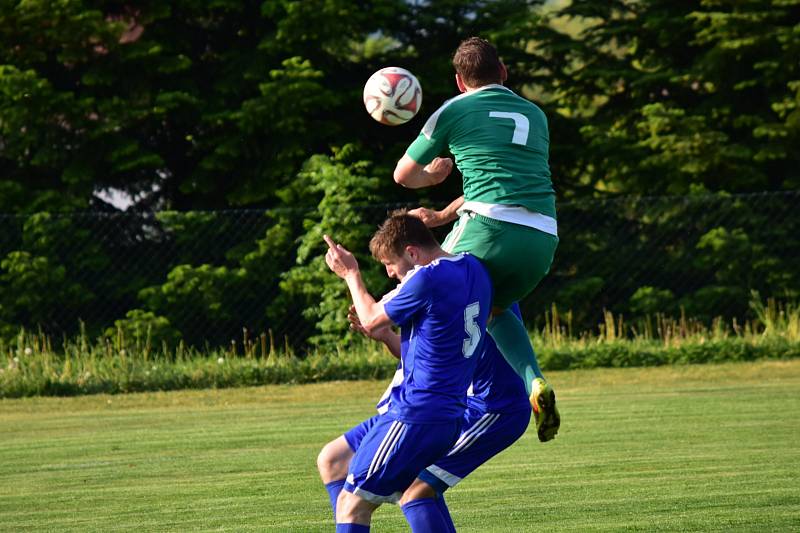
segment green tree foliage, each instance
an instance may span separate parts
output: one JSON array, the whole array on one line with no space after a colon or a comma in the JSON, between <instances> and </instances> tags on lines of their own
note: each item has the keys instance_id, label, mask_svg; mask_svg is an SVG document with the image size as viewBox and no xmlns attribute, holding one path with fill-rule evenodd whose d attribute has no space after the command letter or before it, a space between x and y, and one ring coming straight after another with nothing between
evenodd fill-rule
<instances>
[{"instance_id":1,"label":"green tree foliage","mask_svg":"<svg viewBox=\"0 0 800 533\"><path fill-rule=\"evenodd\" d=\"M95 322L99 315L94 309L99 299L117 293L114 284L120 279L107 272L109 259L105 251L98 243L90 228L85 227L81 218L64 217L41 212L24 219L19 242L0 261L0 286L3 296L2 314L5 320L16 323L39 325L49 324L54 331L77 328L79 319ZM76 318L73 324L65 324L56 318L64 307L73 308Z\"/></svg>"},{"instance_id":2,"label":"green tree foliage","mask_svg":"<svg viewBox=\"0 0 800 533\"><path fill-rule=\"evenodd\" d=\"M170 323L166 317L158 316L151 312L138 309L134 309L127 312L124 318L115 320L113 328L108 328L105 333L106 338L115 339L121 346L130 345L142 350L146 354L152 349L159 350L165 343L168 347L174 345L181 340L181 335Z\"/></svg>"},{"instance_id":3,"label":"green tree foliage","mask_svg":"<svg viewBox=\"0 0 800 533\"><path fill-rule=\"evenodd\" d=\"M575 201L561 206L559 231L564 238L557 252L551 273L527 302L528 316L542 315L554 301L560 310L572 310L573 325L577 331L591 329L603 321L603 310L609 310L631 321L655 314L678 316L681 312L708 323L719 315L731 319L752 316L749 307L753 292L792 302L800 298L800 270L797 266L800 255L800 220L794 207L800 195L796 192L770 196L756 195L701 194L689 196Z\"/></svg>"},{"instance_id":4,"label":"green tree foliage","mask_svg":"<svg viewBox=\"0 0 800 533\"><path fill-rule=\"evenodd\" d=\"M131 5L70 0L56 3L32 1L3 4L0 15L0 106L3 146L0 163L4 176L1 210L78 209L89 206L96 191L119 189L151 206L180 209L220 207L274 202L271 192L285 184L311 152L325 151L342 127L330 110L344 95L303 57L334 58L337 50L326 48L328 41L341 41L377 30L380 19L369 16L366 8L355 22L346 17L325 20L322 40L304 40L282 28L292 20L286 15L307 3L291 2L188 1L179 3L147 2Z\"/></svg>"},{"instance_id":5,"label":"green tree foliage","mask_svg":"<svg viewBox=\"0 0 800 533\"><path fill-rule=\"evenodd\" d=\"M296 265L283 274L280 285L284 302L291 300L304 318L316 325L317 334L309 340L313 343L339 343L348 330L347 311L350 299L346 284L327 269L324 258L327 247L322 237L327 234L355 254L359 262L365 282L373 294L379 298L387 284L380 268L366 251L366 245L375 227L365 221L372 214L363 207L375 202L379 179L369 175L370 163L359 159L361 155L353 145L347 145L330 157L319 155L310 158L294 184L283 192L285 199L302 197L315 202L317 209L303 220L304 233L299 239ZM285 303L276 309L286 308Z\"/></svg>"},{"instance_id":6,"label":"green tree foliage","mask_svg":"<svg viewBox=\"0 0 800 533\"><path fill-rule=\"evenodd\" d=\"M620 1L599 3L579 2L566 3L546 15L549 24L537 26L532 44L538 61L529 61L530 68L540 69L542 86L548 93L548 105L559 111L555 122L571 134L566 137L574 142L576 132L582 146L572 146L572 165L564 170L562 188L586 186L595 191L654 194L686 194L696 185L715 191L741 192L798 187L799 140L798 133L798 93L800 37L796 29L800 18L800 2L795 0L738 2L726 0L684 1L647 0L634 2Z\"/></svg>"},{"instance_id":7,"label":"green tree foliage","mask_svg":"<svg viewBox=\"0 0 800 533\"><path fill-rule=\"evenodd\" d=\"M281 205L276 192L285 186L309 156L354 141L371 150L377 173L387 172L429 112L456 93L449 58L459 39L474 33L494 39L510 68L509 85L544 105L553 129L552 164L561 196L570 197L595 192L687 193L692 185L735 192L796 187L800 89L798 0L671 2L659 0L605 2L456 1L404 2L399 0L313 1L140 3L135 6L72 0L55 3L31 1L4 4L0 12L0 133L2 137L0 211L75 210L90 206L98 191L123 190L145 206L180 209ZM410 125L391 129L374 123L361 109L360 89L370 72L388 64L410 67L425 87L424 110ZM457 178L427 194L443 201L458 193ZM381 195L412 199L387 181L382 184Z\"/></svg>"},{"instance_id":8,"label":"green tree foliage","mask_svg":"<svg viewBox=\"0 0 800 533\"><path fill-rule=\"evenodd\" d=\"M647 0L634 2L551 2L538 10L543 22L534 26L516 67L525 69L532 83L525 89L547 109L551 125L551 160L555 185L561 197L560 228L562 240L550 278L527 305L542 313L553 300L563 309L573 309L575 328L590 328L602 321L603 308L634 317L650 313L686 313L709 321L716 314L746 317L751 289L789 299L797 298L797 239L793 236L794 218L771 222L765 211L786 213L782 199L767 207L756 196L726 199L725 192L795 189L798 185L798 65L800 2L730 1L673 2ZM656 201L602 203L604 199L622 194L648 195L689 195ZM633 261L641 272L658 272L652 279L636 279L625 267ZM579 199L590 195L602 201L594 207ZM766 245L783 252L766 254Z\"/></svg>"},{"instance_id":9,"label":"green tree foliage","mask_svg":"<svg viewBox=\"0 0 800 533\"><path fill-rule=\"evenodd\" d=\"M387 284L376 262L363 251L375 225L366 221L375 218L376 212L364 208L375 202L378 179L369 175L370 164L360 159L359 150L348 144L330 156L312 155L292 183L278 192L287 203L310 206L303 219L288 210L269 210L261 223L252 225L245 219L218 212L160 213L158 217L163 232L180 259L194 258L194 262L174 265L164 280L138 292L142 308L117 323L118 328L140 335L149 328L170 339L162 330L173 327L188 343L196 345L206 342L216 345L238 342L242 327L247 328L251 337L270 330L272 338L298 346L307 341L319 345L339 341L347 331L346 313L349 299L345 284L329 272L324 262L325 245L321 235L328 234L356 252L361 262L366 280L374 290L381 291ZM209 253L206 246L197 246L199 234L217 253ZM261 236L252 233L265 226Z\"/></svg>"},{"instance_id":10,"label":"green tree foliage","mask_svg":"<svg viewBox=\"0 0 800 533\"><path fill-rule=\"evenodd\" d=\"M51 312L55 306L68 304L81 294L79 288L67 278L65 268L53 263L46 257L33 255L24 251L16 251L8 254L0 263L0 282L5 289L3 303L0 307L0 316L3 320L1 324L5 335L14 335L15 323L40 324L53 324Z\"/></svg>"},{"instance_id":11,"label":"green tree foliage","mask_svg":"<svg viewBox=\"0 0 800 533\"><path fill-rule=\"evenodd\" d=\"M153 310L166 317L178 317L170 322L192 343L200 342L208 332L216 330L225 331L235 331L240 323L235 313L236 306L235 295L239 293L238 286L242 281L243 273L238 269L231 269L225 266L213 266L206 263L198 266L188 265L178 265L169 272L166 282L158 286L143 289L139 294L147 309ZM219 343L223 339L213 338L209 339Z\"/></svg>"},{"instance_id":12,"label":"green tree foliage","mask_svg":"<svg viewBox=\"0 0 800 533\"><path fill-rule=\"evenodd\" d=\"M773 225L751 196L737 196L729 208L738 218L725 225L703 208L721 194L800 188L800 0L611 1L596 2L509 0L392 0L146 1L137 3L27 0L0 3L0 213L26 213L31 218L4 218L0 238L0 321L7 329L42 324L73 331L79 324L56 323L56 310L68 307L98 335L112 324L138 335L149 328L167 341L179 334L191 343L227 343L243 329L306 341L296 332L314 330L312 342L326 343L344 334L345 286L325 270L321 234L326 231L358 254L375 293L388 286L378 267L365 255L368 236L385 213L366 212L365 203L447 202L462 192L457 172L441 186L419 192L398 188L391 178L392 166L433 110L456 93L450 57L460 40L475 33L495 41L510 71L508 86L543 106L551 126L551 165L561 209L562 240L552 274L527 306L541 312L553 301L574 311L575 323L592 328L603 306L626 315L685 310L706 318L722 307L732 314L748 313L749 292L797 298L797 233L790 224ZM420 79L424 92L422 112L406 125L390 128L373 121L362 109L361 90L370 73L388 64L409 68ZM684 195L686 202L645 213L632 205L601 203L620 195ZM621 259L633 257L660 270L656 280L618 274ZM100 198L115 191L131 198L142 217L126 216ZM107 221L57 214L83 210L103 211ZM650 236L675 228L684 232L665 241ZM228 208L248 208L239 219L216 212ZM781 242L780 253L765 253L765 243ZM597 211L580 202L589 196L599 200ZM312 210L298 218L296 207ZM227 332L210 340L210 330Z\"/></svg>"},{"instance_id":13,"label":"green tree foliage","mask_svg":"<svg viewBox=\"0 0 800 533\"><path fill-rule=\"evenodd\" d=\"M190 344L199 345L207 342L217 346L241 341L244 328L251 337L271 329L277 334L285 333L285 312L276 310L270 297L277 291L279 276L290 263L293 253L292 243L298 225L283 209L235 213L231 212L160 212L157 217L162 248L170 248L172 260L164 266L169 269L165 279L152 279L152 285L139 291L138 300L144 309L140 311L165 320ZM152 322L150 315L138 316L130 317L122 324L128 329L142 330ZM274 317L269 316L269 309L275 309Z\"/></svg>"},{"instance_id":14,"label":"green tree foliage","mask_svg":"<svg viewBox=\"0 0 800 533\"><path fill-rule=\"evenodd\" d=\"M510 21L524 19L528 2L441 1L410 3L400 0L373 0L368 2L272 0L268 2L204 1L119 3L66 0L58 3L34 1L6 2L0 9L0 126L1 211L74 210L100 205L96 192L123 191L143 208L190 209L281 205L274 193L284 187L312 153L327 153L330 147L358 141L374 151L371 157L385 173L418 129L424 116L403 128L387 128L372 121L361 106L362 84L374 70L391 63L411 68L425 84L425 106L429 111L456 92L448 58L461 37L474 33L500 33ZM457 179L444 196L458 194Z\"/></svg>"}]
</instances>

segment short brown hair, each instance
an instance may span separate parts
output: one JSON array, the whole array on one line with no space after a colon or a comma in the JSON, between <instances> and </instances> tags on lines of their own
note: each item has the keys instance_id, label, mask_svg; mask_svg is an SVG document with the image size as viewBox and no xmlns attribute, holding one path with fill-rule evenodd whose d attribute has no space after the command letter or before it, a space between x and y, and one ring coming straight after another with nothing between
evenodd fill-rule
<instances>
[{"instance_id":1,"label":"short brown hair","mask_svg":"<svg viewBox=\"0 0 800 533\"><path fill-rule=\"evenodd\" d=\"M380 260L397 258L402 256L407 245L415 246L425 249L435 248L440 245L427 226L418 218L408 214L407 210L402 209L391 212L389 216L379 227L370 241L369 246L370 251L375 259Z\"/></svg>"},{"instance_id":2,"label":"short brown hair","mask_svg":"<svg viewBox=\"0 0 800 533\"><path fill-rule=\"evenodd\" d=\"M502 83L501 64L502 64L495 47L486 40L478 37L471 37L461 42L454 55L452 60L455 70L465 84L471 87L478 87L494 83Z\"/></svg>"}]
</instances>

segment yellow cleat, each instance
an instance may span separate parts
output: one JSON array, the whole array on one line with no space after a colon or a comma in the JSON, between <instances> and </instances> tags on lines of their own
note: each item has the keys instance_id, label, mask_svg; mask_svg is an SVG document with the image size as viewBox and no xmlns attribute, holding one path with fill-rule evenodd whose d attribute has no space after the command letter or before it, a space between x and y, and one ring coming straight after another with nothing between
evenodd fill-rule
<instances>
[{"instance_id":1,"label":"yellow cleat","mask_svg":"<svg viewBox=\"0 0 800 533\"><path fill-rule=\"evenodd\" d=\"M546 442L553 439L556 435L560 426L560 415L556 405L556 401L555 394L551 386L541 378L535 378L532 382L532 391L530 397L530 402L533 409L534 419L536 424L538 437L541 442Z\"/></svg>"}]
</instances>

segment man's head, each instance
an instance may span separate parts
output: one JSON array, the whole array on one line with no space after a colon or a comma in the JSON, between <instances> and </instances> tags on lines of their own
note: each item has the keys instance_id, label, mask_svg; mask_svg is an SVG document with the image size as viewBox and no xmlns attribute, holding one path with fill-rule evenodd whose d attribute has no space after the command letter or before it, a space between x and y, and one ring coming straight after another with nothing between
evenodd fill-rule
<instances>
[{"instance_id":1,"label":"man's head","mask_svg":"<svg viewBox=\"0 0 800 533\"><path fill-rule=\"evenodd\" d=\"M461 42L453 57L453 63L456 73L457 84L462 92L468 89L472 89L491 84L500 84L506 80L507 76L506 68L500 59L494 46L484 39L477 37L471 37Z\"/></svg>"},{"instance_id":2,"label":"man's head","mask_svg":"<svg viewBox=\"0 0 800 533\"><path fill-rule=\"evenodd\" d=\"M385 266L388 276L400 280L404 278L406 273L418 265L424 265L428 263L434 258L442 254L441 247L431 232L419 218L409 215L406 210L399 210L391 213L374 234L369 244L372 255Z\"/></svg>"}]
</instances>

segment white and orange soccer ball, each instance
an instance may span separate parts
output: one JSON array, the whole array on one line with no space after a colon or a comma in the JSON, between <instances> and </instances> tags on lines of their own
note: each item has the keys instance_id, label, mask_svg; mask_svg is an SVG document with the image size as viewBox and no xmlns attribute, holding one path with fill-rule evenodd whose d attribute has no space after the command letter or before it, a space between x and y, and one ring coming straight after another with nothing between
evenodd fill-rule
<instances>
[{"instance_id":1,"label":"white and orange soccer ball","mask_svg":"<svg viewBox=\"0 0 800 533\"><path fill-rule=\"evenodd\" d=\"M363 101L369 115L380 123L393 126L402 124L412 119L420 109L422 101L422 90L417 78L408 70L398 67L385 67L374 73L366 82L363 93Z\"/></svg>"}]
</instances>

